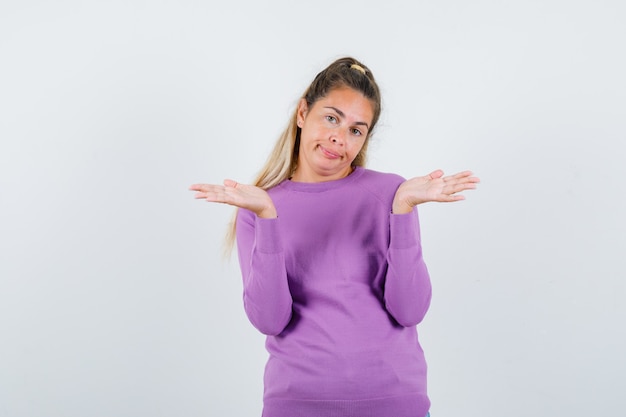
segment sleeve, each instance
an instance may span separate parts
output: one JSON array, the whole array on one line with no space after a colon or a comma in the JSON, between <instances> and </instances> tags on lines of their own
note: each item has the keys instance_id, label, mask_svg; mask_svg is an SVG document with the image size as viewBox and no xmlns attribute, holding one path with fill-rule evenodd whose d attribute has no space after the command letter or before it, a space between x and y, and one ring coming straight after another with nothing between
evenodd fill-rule
<instances>
[{"instance_id":1,"label":"sleeve","mask_svg":"<svg viewBox=\"0 0 626 417\"><path fill-rule=\"evenodd\" d=\"M292 298L289 290L283 250L279 230L279 219L266 219L260 218L250 211L241 209L238 213L236 230L238 255L243 281L243 302L245 311L251 323L262 333L268 335L277 335L282 332L289 322L292 314Z\"/></svg>"},{"instance_id":2,"label":"sleeve","mask_svg":"<svg viewBox=\"0 0 626 417\"><path fill-rule=\"evenodd\" d=\"M387 254L388 267L384 290L385 304L387 310L396 320L401 325L407 327L416 325L422 321L430 305L432 290L429 274L422 256L419 222L417 207L412 212L405 214L390 214L390 242Z\"/></svg>"}]
</instances>

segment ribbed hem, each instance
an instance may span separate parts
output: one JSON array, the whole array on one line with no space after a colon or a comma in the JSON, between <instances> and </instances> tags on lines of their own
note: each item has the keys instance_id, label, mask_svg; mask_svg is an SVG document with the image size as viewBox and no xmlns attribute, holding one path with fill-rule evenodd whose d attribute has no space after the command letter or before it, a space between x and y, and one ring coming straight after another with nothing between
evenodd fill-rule
<instances>
[{"instance_id":1,"label":"ribbed hem","mask_svg":"<svg viewBox=\"0 0 626 417\"><path fill-rule=\"evenodd\" d=\"M263 253L278 253L282 251L282 245L278 228L278 218L264 218L256 217L255 230L256 249Z\"/></svg>"},{"instance_id":2,"label":"ribbed hem","mask_svg":"<svg viewBox=\"0 0 626 417\"><path fill-rule=\"evenodd\" d=\"M391 214L390 221L390 248L400 249L404 249L416 246L419 243L420 235L418 219L415 208L413 211L405 214Z\"/></svg>"},{"instance_id":3,"label":"ribbed hem","mask_svg":"<svg viewBox=\"0 0 626 417\"><path fill-rule=\"evenodd\" d=\"M425 417L430 409L430 402L427 396L423 394L412 394L410 395L362 400L308 400L286 399L265 399L262 417Z\"/></svg>"}]
</instances>

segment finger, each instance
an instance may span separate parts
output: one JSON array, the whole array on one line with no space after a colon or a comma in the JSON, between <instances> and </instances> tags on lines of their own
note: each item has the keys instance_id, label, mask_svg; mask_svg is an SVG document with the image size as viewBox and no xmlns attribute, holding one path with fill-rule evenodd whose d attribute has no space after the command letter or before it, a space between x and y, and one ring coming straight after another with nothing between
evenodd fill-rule
<instances>
[{"instance_id":1,"label":"finger","mask_svg":"<svg viewBox=\"0 0 626 417\"><path fill-rule=\"evenodd\" d=\"M207 193L204 199L208 202L213 202L217 203L230 204L232 203L232 199L224 192L223 191L221 192L215 192Z\"/></svg>"},{"instance_id":2,"label":"finger","mask_svg":"<svg viewBox=\"0 0 626 417\"><path fill-rule=\"evenodd\" d=\"M238 184L239 185L236 181L229 179L225 179L224 182L224 186L229 187L236 188Z\"/></svg>"},{"instance_id":3,"label":"finger","mask_svg":"<svg viewBox=\"0 0 626 417\"><path fill-rule=\"evenodd\" d=\"M445 187L444 192L446 194L451 195L467 190L471 190L476 189L476 184L469 182L458 182L460 183L449 184Z\"/></svg>"},{"instance_id":4,"label":"finger","mask_svg":"<svg viewBox=\"0 0 626 417\"><path fill-rule=\"evenodd\" d=\"M472 171L465 171L454 175L454 178L465 181L470 182L476 183L480 182L480 178L473 176L474 175Z\"/></svg>"},{"instance_id":5,"label":"finger","mask_svg":"<svg viewBox=\"0 0 626 417\"><path fill-rule=\"evenodd\" d=\"M431 180L440 178L442 177L444 173L442 170L439 169L432 172L427 176L429 176Z\"/></svg>"},{"instance_id":6,"label":"finger","mask_svg":"<svg viewBox=\"0 0 626 417\"><path fill-rule=\"evenodd\" d=\"M194 197L197 199L204 199L211 202L218 202L222 203L227 202L228 197L225 191L225 187L221 185L214 185L204 184L201 188L201 190L196 193Z\"/></svg>"},{"instance_id":7,"label":"finger","mask_svg":"<svg viewBox=\"0 0 626 417\"><path fill-rule=\"evenodd\" d=\"M480 179L476 177L470 176L463 176L459 177L455 175L456 176L452 176L444 178L444 182L445 181L447 185L468 184L474 184L474 185L480 182Z\"/></svg>"},{"instance_id":8,"label":"finger","mask_svg":"<svg viewBox=\"0 0 626 417\"><path fill-rule=\"evenodd\" d=\"M202 191L207 184L192 184L189 188L189 190L194 191Z\"/></svg>"},{"instance_id":9,"label":"finger","mask_svg":"<svg viewBox=\"0 0 626 417\"><path fill-rule=\"evenodd\" d=\"M444 178L444 180L448 181L453 180L457 180L469 177L474 174L470 171L465 171L450 175Z\"/></svg>"},{"instance_id":10,"label":"finger","mask_svg":"<svg viewBox=\"0 0 626 417\"><path fill-rule=\"evenodd\" d=\"M441 194L437 200L435 201L442 202L453 202L458 201L465 200L465 196L461 194L449 194L451 195L445 194Z\"/></svg>"},{"instance_id":11,"label":"finger","mask_svg":"<svg viewBox=\"0 0 626 417\"><path fill-rule=\"evenodd\" d=\"M195 199L205 199L210 201L214 201L217 198L223 198L219 196L223 194L217 191L208 191L206 192L197 192L194 196Z\"/></svg>"},{"instance_id":12,"label":"finger","mask_svg":"<svg viewBox=\"0 0 626 417\"><path fill-rule=\"evenodd\" d=\"M194 191L207 193L205 192L213 192L217 190L224 189L224 185L210 184L194 184L189 187L189 190Z\"/></svg>"}]
</instances>

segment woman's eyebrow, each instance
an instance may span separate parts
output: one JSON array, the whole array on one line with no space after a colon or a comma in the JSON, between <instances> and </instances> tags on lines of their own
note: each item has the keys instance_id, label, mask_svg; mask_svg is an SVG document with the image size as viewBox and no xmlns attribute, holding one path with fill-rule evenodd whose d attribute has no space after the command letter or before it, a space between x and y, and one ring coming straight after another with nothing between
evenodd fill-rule
<instances>
[{"instance_id":1,"label":"woman's eyebrow","mask_svg":"<svg viewBox=\"0 0 626 417\"><path fill-rule=\"evenodd\" d=\"M340 110L339 109L332 106L326 106L323 108L331 109L335 111L340 117L345 117L345 114ZM363 125L367 127L369 130L369 125L365 122L356 122L353 124L358 125Z\"/></svg>"}]
</instances>

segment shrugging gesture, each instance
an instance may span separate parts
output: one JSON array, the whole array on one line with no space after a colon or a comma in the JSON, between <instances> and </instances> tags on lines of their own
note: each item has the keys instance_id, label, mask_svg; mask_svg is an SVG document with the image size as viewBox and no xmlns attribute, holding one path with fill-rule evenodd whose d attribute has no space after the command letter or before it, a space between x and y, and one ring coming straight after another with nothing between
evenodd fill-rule
<instances>
[{"instance_id":1,"label":"shrugging gesture","mask_svg":"<svg viewBox=\"0 0 626 417\"><path fill-rule=\"evenodd\" d=\"M435 170L428 175L410 179L401 184L396 192L393 203L392 212L395 214L401 214L410 212L416 205L427 202L453 202L466 199L460 192L467 190L476 189L476 184L480 181L478 177L474 177L471 171L465 171L449 176L443 176L443 170Z\"/></svg>"},{"instance_id":2,"label":"shrugging gesture","mask_svg":"<svg viewBox=\"0 0 626 417\"><path fill-rule=\"evenodd\" d=\"M195 184L190 186L190 190L198 192L194 195L196 199L204 199L210 202L214 202L226 204L250 210L255 213L258 217L265 218L273 218L277 217L276 209L268 193L264 190L258 187L251 185L241 184L233 180L227 179L223 185L203 184Z\"/></svg>"},{"instance_id":3,"label":"shrugging gesture","mask_svg":"<svg viewBox=\"0 0 626 417\"><path fill-rule=\"evenodd\" d=\"M452 202L464 199L463 191L474 189L479 181L469 170L445 177L442 170L406 180L396 174L379 172L365 168L370 137L378 122L381 110L380 90L369 68L353 58L345 57L335 61L317 75L304 92L265 165L252 186L225 179L223 185L195 184L191 186L196 198L243 208L229 231L230 245L236 240L243 281L243 304L251 324L268 336L265 345L269 355L265 370L263 415L286 417L374 416L378 417L427 416L430 404L426 388L426 363L415 326L422 321L430 304L432 290L429 273L422 255L419 219L414 207L425 202Z\"/></svg>"}]
</instances>

